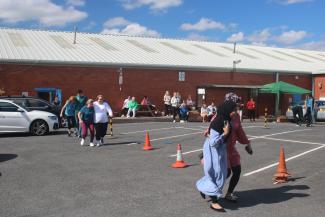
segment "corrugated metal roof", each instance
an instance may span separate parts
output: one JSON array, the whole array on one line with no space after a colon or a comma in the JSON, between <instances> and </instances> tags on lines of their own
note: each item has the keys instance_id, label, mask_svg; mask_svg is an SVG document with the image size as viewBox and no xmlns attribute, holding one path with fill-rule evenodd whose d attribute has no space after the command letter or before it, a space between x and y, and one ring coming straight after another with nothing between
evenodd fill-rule
<instances>
[{"instance_id":1,"label":"corrugated metal roof","mask_svg":"<svg viewBox=\"0 0 325 217\"><path fill-rule=\"evenodd\" d=\"M233 53L233 45L226 43L156 38L115 35L94 34L86 33L77 33L77 43L73 44L74 36L74 32L67 32L0 28L0 61L4 63L8 62L12 63L55 64L105 66L140 67L155 68L170 68L182 70L200 70L231 71L234 65L234 61L242 60L236 66L236 71L255 72L273 72L306 73L318 72L325 67L325 52L254 46L237 44L236 49L236 53Z\"/></svg>"}]
</instances>

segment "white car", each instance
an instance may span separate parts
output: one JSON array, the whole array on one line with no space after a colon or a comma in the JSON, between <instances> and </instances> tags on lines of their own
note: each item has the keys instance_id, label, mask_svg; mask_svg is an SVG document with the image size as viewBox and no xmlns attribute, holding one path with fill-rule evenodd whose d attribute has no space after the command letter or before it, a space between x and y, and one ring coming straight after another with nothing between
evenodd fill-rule
<instances>
[{"instance_id":1,"label":"white car","mask_svg":"<svg viewBox=\"0 0 325 217\"><path fill-rule=\"evenodd\" d=\"M34 110L32 111L22 106L16 104L9 100L0 99L0 133L23 132L29 132L34 135L41 136L58 129L58 120L57 116L51 113L43 111L38 111Z\"/></svg>"}]
</instances>

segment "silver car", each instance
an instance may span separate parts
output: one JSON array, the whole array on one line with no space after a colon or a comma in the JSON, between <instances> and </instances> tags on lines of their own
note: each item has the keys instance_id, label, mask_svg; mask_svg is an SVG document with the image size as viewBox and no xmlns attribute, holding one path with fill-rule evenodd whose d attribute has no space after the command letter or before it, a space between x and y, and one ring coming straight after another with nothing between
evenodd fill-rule
<instances>
[{"instance_id":1,"label":"silver car","mask_svg":"<svg viewBox=\"0 0 325 217\"><path fill-rule=\"evenodd\" d=\"M325 120L325 100L317 100L314 102L316 102L318 109L317 116L317 120Z\"/></svg>"},{"instance_id":2,"label":"silver car","mask_svg":"<svg viewBox=\"0 0 325 217\"><path fill-rule=\"evenodd\" d=\"M289 106L286 112L286 118L290 120L291 120L295 119L293 118L293 114L292 109L293 105L292 104L290 105ZM305 103L306 102L302 101L298 104L301 106L302 106L303 110L303 117L306 113L306 109L304 107Z\"/></svg>"}]
</instances>

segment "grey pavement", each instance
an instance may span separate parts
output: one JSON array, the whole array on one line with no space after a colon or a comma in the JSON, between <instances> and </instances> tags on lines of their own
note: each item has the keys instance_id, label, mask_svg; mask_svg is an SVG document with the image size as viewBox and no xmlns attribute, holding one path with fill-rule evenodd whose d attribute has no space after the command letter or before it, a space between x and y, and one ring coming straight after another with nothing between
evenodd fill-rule
<instances>
[{"instance_id":1,"label":"grey pavement","mask_svg":"<svg viewBox=\"0 0 325 217\"><path fill-rule=\"evenodd\" d=\"M324 201L325 155L325 125L319 124L311 128L297 127L291 123L269 124L269 129L264 129L262 122L254 123L244 122L244 129L252 140L254 153L251 157L244 151L244 147L238 143L237 147L241 154L242 168L242 175L235 192L240 198L236 205L221 200L228 213L217 213L209 208L209 202L202 200L195 187L196 181L204 174L198 158L204 139L202 132L209 125L201 123L191 123L147 122L145 123L136 123L114 124L114 137L106 136L104 146L98 147L80 146L78 138L68 137L63 130L51 135L35 137L24 134L0 135L0 197L0 217L7 217L64 217L116 217L120 216L141 217L175 216L179 217L230 216L318 216L325 216ZM275 186L272 181L276 168L275 166L247 176L243 175L277 162L281 145L285 150L286 158L293 158L287 162L288 171L292 174L292 179L287 183ZM184 160L191 166L184 169L174 169L170 167L175 161L176 147L178 143L182 144ZM147 152L142 150L146 130L149 130L151 143L155 149Z\"/></svg>"}]
</instances>

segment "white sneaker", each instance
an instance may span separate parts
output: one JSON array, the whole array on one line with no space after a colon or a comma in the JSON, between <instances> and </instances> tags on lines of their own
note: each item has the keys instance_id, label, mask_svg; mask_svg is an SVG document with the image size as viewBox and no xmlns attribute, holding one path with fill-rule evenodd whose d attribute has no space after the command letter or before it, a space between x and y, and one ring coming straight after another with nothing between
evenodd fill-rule
<instances>
[{"instance_id":1,"label":"white sneaker","mask_svg":"<svg viewBox=\"0 0 325 217\"><path fill-rule=\"evenodd\" d=\"M173 120L173 123L176 123L176 120Z\"/></svg>"},{"instance_id":2,"label":"white sneaker","mask_svg":"<svg viewBox=\"0 0 325 217\"><path fill-rule=\"evenodd\" d=\"M96 140L96 145L98 148L101 144L100 140Z\"/></svg>"},{"instance_id":3,"label":"white sneaker","mask_svg":"<svg viewBox=\"0 0 325 217\"><path fill-rule=\"evenodd\" d=\"M180 120L180 123L184 123L185 121L184 120Z\"/></svg>"},{"instance_id":4,"label":"white sneaker","mask_svg":"<svg viewBox=\"0 0 325 217\"><path fill-rule=\"evenodd\" d=\"M84 145L85 141L82 137L80 144L82 147Z\"/></svg>"},{"instance_id":5,"label":"white sneaker","mask_svg":"<svg viewBox=\"0 0 325 217\"><path fill-rule=\"evenodd\" d=\"M91 142L90 145L90 147L94 147L95 146L93 142Z\"/></svg>"}]
</instances>

